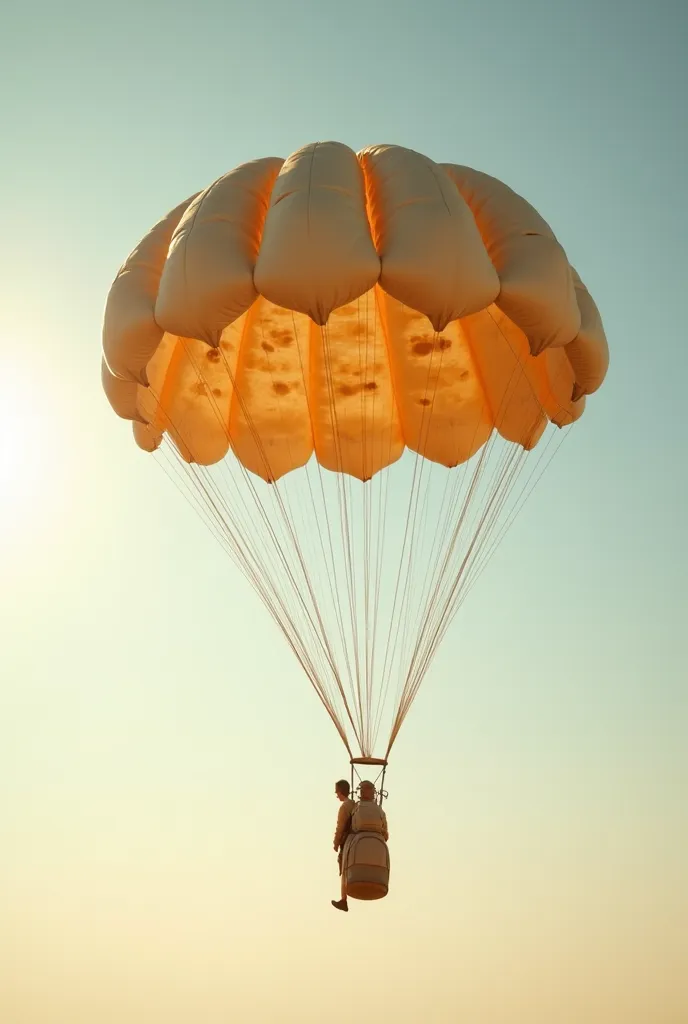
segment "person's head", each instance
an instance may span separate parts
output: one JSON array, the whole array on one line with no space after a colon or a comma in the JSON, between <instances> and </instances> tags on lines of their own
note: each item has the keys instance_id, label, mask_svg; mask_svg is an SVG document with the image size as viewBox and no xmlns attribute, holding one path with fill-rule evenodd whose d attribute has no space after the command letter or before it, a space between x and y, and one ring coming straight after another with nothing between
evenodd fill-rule
<instances>
[{"instance_id":1,"label":"person's head","mask_svg":"<svg viewBox=\"0 0 688 1024\"><path fill-rule=\"evenodd\" d=\"M346 780L343 779L336 782L335 787L335 793L339 800L342 801L346 800L349 796L350 790L350 783Z\"/></svg>"},{"instance_id":2,"label":"person's head","mask_svg":"<svg viewBox=\"0 0 688 1024\"><path fill-rule=\"evenodd\" d=\"M376 792L375 787L372 782L365 780L361 782L359 789L361 800L367 801L371 801L375 800Z\"/></svg>"}]
</instances>

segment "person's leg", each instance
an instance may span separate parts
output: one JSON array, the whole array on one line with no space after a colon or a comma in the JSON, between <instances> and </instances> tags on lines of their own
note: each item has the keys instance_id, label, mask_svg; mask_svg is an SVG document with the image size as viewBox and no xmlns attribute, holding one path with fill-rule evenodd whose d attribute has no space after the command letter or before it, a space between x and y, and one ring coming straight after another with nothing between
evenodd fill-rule
<instances>
[{"instance_id":1,"label":"person's leg","mask_svg":"<svg viewBox=\"0 0 688 1024\"><path fill-rule=\"evenodd\" d=\"M341 886L341 897L340 901L331 900L331 903L337 910L348 911L347 895L346 888L346 872L343 867L343 856L340 862Z\"/></svg>"}]
</instances>

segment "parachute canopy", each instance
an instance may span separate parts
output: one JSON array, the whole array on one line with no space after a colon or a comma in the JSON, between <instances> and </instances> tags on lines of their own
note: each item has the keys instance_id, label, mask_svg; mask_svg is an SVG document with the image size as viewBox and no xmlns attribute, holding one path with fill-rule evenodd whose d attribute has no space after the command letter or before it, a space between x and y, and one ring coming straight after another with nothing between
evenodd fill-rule
<instances>
[{"instance_id":1,"label":"parachute canopy","mask_svg":"<svg viewBox=\"0 0 688 1024\"><path fill-rule=\"evenodd\" d=\"M351 752L352 734L363 756L371 756L392 685L396 681L387 754L451 618L527 494L533 474L523 479L524 456L536 447L547 452L548 424L564 427L578 419L608 370L608 348L598 309L546 221L522 198L496 179L461 165L441 164L399 146L373 146L357 154L338 142L308 145L286 159L268 158L239 166L172 211L139 243L114 279L104 315L102 381L114 412L133 421L138 446L167 456L178 481L273 613Z\"/></svg>"}]
</instances>

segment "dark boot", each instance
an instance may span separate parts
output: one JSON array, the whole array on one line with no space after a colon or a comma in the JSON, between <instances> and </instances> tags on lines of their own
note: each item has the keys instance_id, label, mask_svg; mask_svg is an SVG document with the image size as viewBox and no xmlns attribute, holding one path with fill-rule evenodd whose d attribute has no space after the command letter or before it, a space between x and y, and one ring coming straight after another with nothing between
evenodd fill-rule
<instances>
[{"instance_id":1,"label":"dark boot","mask_svg":"<svg viewBox=\"0 0 688 1024\"><path fill-rule=\"evenodd\" d=\"M332 900L332 906L341 911L348 912L348 904L346 898L338 901Z\"/></svg>"}]
</instances>

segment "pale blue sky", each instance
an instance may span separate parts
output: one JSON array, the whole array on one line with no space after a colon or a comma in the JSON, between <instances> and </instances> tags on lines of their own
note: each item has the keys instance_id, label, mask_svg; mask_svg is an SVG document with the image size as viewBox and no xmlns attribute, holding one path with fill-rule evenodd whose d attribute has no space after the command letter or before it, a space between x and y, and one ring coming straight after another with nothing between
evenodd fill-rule
<instances>
[{"instance_id":1,"label":"pale blue sky","mask_svg":"<svg viewBox=\"0 0 688 1024\"><path fill-rule=\"evenodd\" d=\"M3 447L0 505L0 788L3 828L0 858L7 904L0 915L0 1015L7 1024L309 1022L349 1020L364 954L377 958L379 1020L524 1024L676 1024L687 1017L681 935L686 926L686 810L688 507L685 314L688 18L684 4L500 2L198 3L44 3L5 9L0 17L1 220L0 271L0 421ZM390 775L393 887L388 901L335 916L331 781L346 770L335 732L261 607L151 460L135 449L127 425L112 416L99 385L101 315L110 280L135 241L167 210L240 161L288 152L323 137L360 147L390 141L495 174L528 198L550 222L601 308L613 355L610 373L458 619L398 742ZM353 971L342 1000L341 958Z\"/></svg>"}]
</instances>

